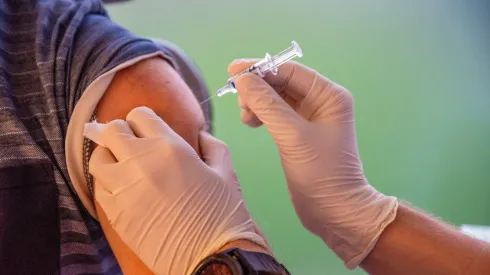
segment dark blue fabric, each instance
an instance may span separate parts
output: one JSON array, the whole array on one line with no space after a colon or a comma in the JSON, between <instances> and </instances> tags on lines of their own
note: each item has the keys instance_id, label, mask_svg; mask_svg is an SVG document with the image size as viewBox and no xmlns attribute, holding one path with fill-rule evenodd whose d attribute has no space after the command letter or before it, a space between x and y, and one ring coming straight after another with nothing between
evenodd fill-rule
<instances>
[{"instance_id":1,"label":"dark blue fabric","mask_svg":"<svg viewBox=\"0 0 490 275\"><path fill-rule=\"evenodd\" d=\"M100 75L121 63L135 57L157 51L166 52L165 48L151 41L138 37L110 21L101 2L94 0L53 0L49 1L21 0L0 0L0 274L117 274L121 273L116 261L98 223L91 219L75 195L68 176L64 148L64 141L69 120L78 99L90 83Z\"/></svg>"}]
</instances>

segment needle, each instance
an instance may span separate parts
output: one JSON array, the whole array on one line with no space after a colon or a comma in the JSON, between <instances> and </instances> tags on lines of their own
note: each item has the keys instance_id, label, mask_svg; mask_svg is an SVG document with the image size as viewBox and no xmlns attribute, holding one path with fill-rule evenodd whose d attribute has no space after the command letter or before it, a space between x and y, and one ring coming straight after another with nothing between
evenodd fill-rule
<instances>
[{"instance_id":1,"label":"needle","mask_svg":"<svg viewBox=\"0 0 490 275\"><path fill-rule=\"evenodd\" d=\"M200 102L199 105L203 105L201 104L205 103L213 98L215 96L210 96L210 97Z\"/></svg>"}]
</instances>

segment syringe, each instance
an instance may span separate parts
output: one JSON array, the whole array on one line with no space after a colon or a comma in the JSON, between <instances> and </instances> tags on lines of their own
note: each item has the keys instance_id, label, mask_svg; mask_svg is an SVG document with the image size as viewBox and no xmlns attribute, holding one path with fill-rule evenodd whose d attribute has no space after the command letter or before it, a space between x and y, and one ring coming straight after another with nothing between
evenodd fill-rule
<instances>
[{"instance_id":1,"label":"syringe","mask_svg":"<svg viewBox=\"0 0 490 275\"><path fill-rule=\"evenodd\" d=\"M232 77L227 80L227 84L222 88L217 91L216 94L219 97L224 95L228 93L237 93L234 82L240 75L247 73L254 73L262 77L264 77L266 73L270 72L276 75L278 71L278 67L290 60L296 57L300 58L303 56L302 51L298 44L294 41L292 41L292 45L288 48L274 56L270 56L270 54L266 52L265 58L259 61L252 66L245 70Z\"/></svg>"}]
</instances>

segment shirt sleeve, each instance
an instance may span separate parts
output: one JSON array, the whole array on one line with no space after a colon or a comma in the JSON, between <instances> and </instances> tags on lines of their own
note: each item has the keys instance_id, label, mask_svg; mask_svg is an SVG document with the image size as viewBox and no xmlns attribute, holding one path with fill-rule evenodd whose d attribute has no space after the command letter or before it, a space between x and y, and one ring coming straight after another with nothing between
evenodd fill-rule
<instances>
[{"instance_id":1,"label":"shirt sleeve","mask_svg":"<svg viewBox=\"0 0 490 275\"><path fill-rule=\"evenodd\" d=\"M140 37L117 24L111 21L101 1L95 0L61 0L57 1L43 1L39 2L36 42L36 60L41 77L42 84L53 86L52 91L56 101L56 105L65 107L66 111L61 118L62 129L66 130L67 123L71 117L76 104L86 89L95 79L119 65L134 58L153 53L159 52L174 66L170 52L166 48L150 39Z\"/></svg>"},{"instance_id":2,"label":"shirt sleeve","mask_svg":"<svg viewBox=\"0 0 490 275\"><path fill-rule=\"evenodd\" d=\"M55 159L67 182L69 188L78 195L75 199L80 200L91 215L96 218L95 211L89 189L90 183L85 179L90 178L85 164L90 153L85 145L86 141L83 137L84 124L91 120L98 102L111 82L116 72L147 58L158 56L166 60L184 79L200 102L208 97L208 91L198 69L182 51L170 43L141 37L111 21L101 1L97 0L59 0L55 1L35 1L37 17L35 44L36 54L35 59L43 92L49 105L61 111L56 113L56 119L50 120L49 136L63 136L62 141L56 140L50 141L52 148L64 148L65 154L57 154ZM202 105L207 121L211 121L211 111L210 102Z\"/></svg>"},{"instance_id":3,"label":"shirt sleeve","mask_svg":"<svg viewBox=\"0 0 490 275\"><path fill-rule=\"evenodd\" d=\"M68 180L67 185L76 194L90 214L95 217L95 212L87 191L87 185L84 180L83 158L84 154L83 137L82 132L84 123L89 121L99 100L107 88L116 72L145 58L159 56L175 67L172 55L164 46L151 40L139 36L111 21L101 1L95 0L58 0L56 1L36 1L36 18L35 57L41 83L48 102L61 112L56 113L56 120L50 121L50 135L64 137L59 143L53 144L53 148L64 147L65 154L56 155L56 161Z\"/></svg>"},{"instance_id":4,"label":"shirt sleeve","mask_svg":"<svg viewBox=\"0 0 490 275\"><path fill-rule=\"evenodd\" d=\"M174 65L173 60L170 53L167 49L151 40L139 37L111 21L108 17L97 15L88 15L82 23L84 25L78 31L72 48L73 52L69 79L71 88L68 97L71 100L68 102L69 112L72 114L76 103L80 98L82 94L93 81L100 76L118 66L126 62L145 55L156 53L160 53L173 67Z\"/></svg>"}]
</instances>

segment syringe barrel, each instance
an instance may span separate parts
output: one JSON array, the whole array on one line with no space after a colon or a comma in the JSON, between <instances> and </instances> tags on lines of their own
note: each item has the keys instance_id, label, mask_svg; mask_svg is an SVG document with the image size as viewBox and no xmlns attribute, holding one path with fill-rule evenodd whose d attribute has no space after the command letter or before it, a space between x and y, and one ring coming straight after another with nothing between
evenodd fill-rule
<instances>
[{"instance_id":1,"label":"syringe barrel","mask_svg":"<svg viewBox=\"0 0 490 275\"><path fill-rule=\"evenodd\" d=\"M228 93L236 93L236 89L232 86L232 83L227 83L227 84L216 92L216 95L219 97L224 95Z\"/></svg>"},{"instance_id":2,"label":"syringe barrel","mask_svg":"<svg viewBox=\"0 0 490 275\"><path fill-rule=\"evenodd\" d=\"M271 58L275 68L277 68L288 61L291 60L296 57L302 57L302 51L298 44L294 41L292 41L292 45L283 51L275 55Z\"/></svg>"},{"instance_id":3,"label":"syringe barrel","mask_svg":"<svg viewBox=\"0 0 490 275\"><path fill-rule=\"evenodd\" d=\"M272 72L270 73L276 74L279 66L296 57L302 57L302 51L298 44L293 40L291 46L274 56L271 56L268 54L261 60L249 68L243 71L238 74L231 77L227 80L227 84L222 88L217 91L217 96L221 96L228 93L237 93L234 85L234 80L244 73L255 73L262 77L267 73Z\"/></svg>"}]
</instances>

